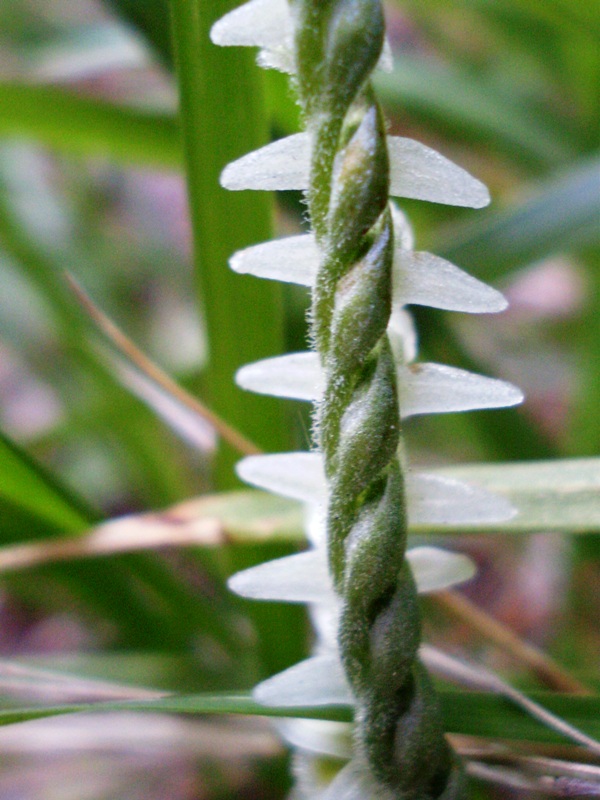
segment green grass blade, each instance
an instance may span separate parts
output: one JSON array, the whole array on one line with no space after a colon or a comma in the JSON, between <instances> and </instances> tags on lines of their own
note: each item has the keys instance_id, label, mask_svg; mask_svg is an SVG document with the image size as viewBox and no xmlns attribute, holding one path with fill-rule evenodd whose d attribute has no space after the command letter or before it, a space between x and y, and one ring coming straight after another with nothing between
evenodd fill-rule
<instances>
[{"instance_id":1,"label":"green grass blade","mask_svg":"<svg viewBox=\"0 0 600 800\"><path fill-rule=\"evenodd\" d=\"M485 280L493 280L516 268L521 267L557 253L586 247L600 240L600 190L600 159L573 164L569 171L551 179L534 197L522 204L500 211L481 216L478 221L450 235L449 239L439 242L436 252L464 267L475 269Z\"/></svg>"},{"instance_id":2,"label":"green grass blade","mask_svg":"<svg viewBox=\"0 0 600 800\"><path fill-rule=\"evenodd\" d=\"M464 465L432 470L431 474L459 480L506 498L519 513L513 519L502 522L478 522L475 526L466 524L413 524L410 531L415 535L469 534L475 530L478 534L502 532L521 535L542 531L570 534L583 534L600 531L600 458L589 458L502 464ZM247 490L200 497L174 507L161 514L135 517L117 518L114 523L122 539L127 538L126 525L130 519L133 538L127 550L144 550L144 526L148 525L151 538L149 547L169 543L173 527L178 530L178 546L196 546L201 543L196 536L203 522L209 523L210 532L204 546L211 549L215 544L215 532L230 544L249 546L283 543L299 544L304 541L301 505L260 491ZM0 549L0 571L17 571L29 569L37 564L37 555L29 562L23 557L18 564L11 560L11 549ZM70 550L64 556L59 546L71 540L64 537L57 541L58 548L48 547L44 563L67 558L88 558L94 554L84 547L79 554ZM0 502L5 499L19 507L19 495L0 495ZM104 524L101 530L108 533L110 522ZM48 519L43 516L45 505L40 511L39 519ZM157 536L161 524L163 528L159 542ZM188 539L183 542L187 525ZM8 523L5 514L2 529Z\"/></svg>"},{"instance_id":3,"label":"green grass blade","mask_svg":"<svg viewBox=\"0 0 600 800\"><path fill-rule=\"evenodd\" d=\"M21 508L28 516L36 517L53 529L58 529L64 532L78 532L99 519L99 515L87 508L85 503L76 497L0 431L0 502ZM3 528L6 518L3 513L0 532Z\"/></svg>"},{"instance_id":4,"label":"green grass blade","mask_svg":"<svg viewBox=\"0 0 600 800\"><path fill-rule=\"evenodd\" d=\"M38 539L55 539L65 533L80 534L98 519L98 515L87 508L43 468L7 438L0 434L0 539L5 542ZM36 581L11 577L10 584L16 591L34 601L44 602L49 608L48 598L52 597L58 604L65 601L64 590L77 599L87 611L108 618L120 626L128 640L137 640L139 647L153 643L158 619L132 581L137 569L139 577L144 575L143 561L137 558L127 569L125 560L115 559L110 565L83 563L68 566L58 565L35 570Z\"/></svg>"},{"instance_id":5,"label":"green grass blade","mask_svg":"<svg viewBox=\"0 0 600 800\"><path fill-rule=\"evenodd\" d=\"M263 448L269 450L283 449L289 440L289 430L282 403L242 392L233 385L233 375L241 365L283 351L283 313L280 287L271 283L234 275L227 267L227 260L235 250L271 238L272 201L266 193L228 192L219 186L219 175L227 163L266 142L267 135L261 74L253 63L253 54L242 48L218 48L210 42L209 31L213 22L237 3L229 0L173 0L171 7L180 94L180 114L184 138L196 267L209 347L209 363L204 377L210 405L216 412ZM223 488L234 483L232 468L236 455L222 447L222 456L216 472L218 485Z\"/></svg>"},{"instance_id":6,"label":"green grass blade","mask_svg":"<svg viewBox=\"0 0 600 800\"><path fill-rule=\"evenodd\" d=\"M532 162L540 166L567 160L574 153L567 139L557 133L554 120L547 119L540 113L535 115L515 97L501 94L495 86L486 84L484 80L470 72L462 71L457 67L448 67L430 59L395 56L394 72L376 74L376 85L383 102L393 113L401 114L405 111L425 121L434 123L437 132L453 132L459 134L462 141L469 138L489 144L528 164Z\"/></svg>"},{"instance_id":7,"label":"green grass blade","mask_svg":"<svg viewBox=\"0 0 600 800\"><path fill-rule=\"evenodd\" d=\"M182 154L180 134L176 119L171 115L148 109L134 108L116 104L103 99L87 97L59 87L30 85L11 83L0 83L0 136L17 136L33 139L60 152L86 156L107 158L117 163L169 169L180 169L182 161Z\"/></svg>"},{"instance_id":8,"label":"green grass blade","mask_svg":"<svg viewBox=\"0 0 600 800\"><path fill-rule=\"evenodd\" d=\"M208 347L208 364L201 379L208 404L216 413L264 450L286 450L290 441L290 427L284 404L274 399L242 392L234 383L234 374L241 365L284 351L282 290L279 285L233 274L226 264L234 251L272 237L272 198L264 193L224 191L218 182L222 170L230 161L266 143L268 135L262 74L254 63L254 54L243 48L219 48L212 44L208 35L213 23L238 3L234 0L171 0L171 16L180 100L179 110L184 143L186 172L193 238L194 259ZM255 605L246 611L260 631L258 649L267 673L283 668L303 655L302 614L293 608L278 612ZM214 467L214 483L218 490L238 485L233 467L239 455L221 442ZM228 569L235 571L260 558L260 553L230 550Z\"/></svg>"},{"instance_id":9,"label":"green grass blade","mask_svg":"<svg viewBox=\"0 0 600 800\"><path fill-rule=\"evenodd\" d=\"M508 533L530 533L542 531L580 534L600 531L600 458L560 459L543 462L530 462L511 464L492 464L456 466L431 472L467 482L506 497L520 513L513 519L495 526L497 531ZM483 529L491 530L494 526L484 525ZM482 528L478 526L476 531L480 532Z\"/></svg>"},{"instance_id":10,"label":"green grass blade","mask_svg":"<svg viewBox=\"0 0 600 800\"><path fill-rule=\"evenodd\" d=\"M0 724L6 725L33 719L90 711L146 711L185 714L237 714L273 717L290 717L350 722L353 718L353 710L346 706L310 708L268 707L259 705L247 694L202 694L196 695L169 696L158 700L89 704L73 704L53 707L7 708L0 712ZM491 693L442 690L440 694L445 728L450 733L506 739L525 740L532 742L564 743L564 737L541 724L501 696ZM535 692L528 695L535 701L591 737L600 737L600 696L581 696Z\"/></svg>"},{"instance_id":11,"label":"green grass blade","mask_svg":"<svg viewBox=\"0 0 600 800\"><path fill-rule=\"evenodd\" d=\"M169 66L172 62L172 45L168 20L169 10L169 0L103 0L106 6L117 13L121 18L143 36L163 62Z\"/></svg>"}]
</instances>

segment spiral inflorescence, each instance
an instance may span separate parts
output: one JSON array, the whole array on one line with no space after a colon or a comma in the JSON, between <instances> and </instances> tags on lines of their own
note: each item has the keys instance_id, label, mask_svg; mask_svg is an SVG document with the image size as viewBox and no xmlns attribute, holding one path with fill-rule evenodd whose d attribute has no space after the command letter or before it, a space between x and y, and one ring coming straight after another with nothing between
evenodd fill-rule
<instances>
[{"instance_id":1,"label":"spiral inflorescence","mask_svg":"<svg viewBox=\"0 0 600 800\"><path fill-rule=\"evenodd\" d=\"M308 551L264 564L233 576L229 587L246 598L307 603L317 633L312 656L255 687L257 702L278 707L353 705L356 725L296 720L280 726L282 734L295 749L296 797L310 800L457 800L465 795L462 772L444 738L436 696L419 661L420 621L416 592L437 591L468 579L475 569L467 557L428 547L407 549L407 526L418 524L466 524L511 518L515 509L485 491L435 475L402 473L399 457L400 420L414 415L500 407L521 402L522 394L512 385L441 364L410 364L416 354L414 331L403 305L413 303L466 313L499 312L507 306L501 295L435 254L414 251L409 224L388 195L479 208L490 202L486 187L458 166L415 140L388 136L369 80L374 67L390 68L390 51L385 45L381 0L249 0L217 23L210 34L217 44L259 46L258 63L293 74L308 129L247 154L225 168L220 182L230 190L303 190L307 195L313 232L259 244L235 253L229 263L235 271L312 287L311 336L316 352L287 354L244 366L235 379L246 390L315 402L315 449L310 453L286 453L248 457L238 464L238 473L247 483L305 503Z\"/></svg>"},{"instance_id":2,"label":"spiral inflorescence","mask_svg":"<svg viewBox=\"0 0 600 800\"><path fill-rule=\"evenodd\" d=\"M296 66L299 91L312 141L309 205L316 238L323 255L313 296L312 332L325 376L325 392L316 414L316 430L329 484L327 527L329 562L336 589L343 599L339 637L342 660L357 702L358 739L374 776L400 799L454 798L460 795L460 771L442 734L436 698L416 655L421 637L415 585L405 559L407 528L402 470L399 461L400 417L395 365L386 331L391 313L394 234L389 202L389 169L385 126L368 80L383 48L384 24L380 0L297 0L296 5Z\"/></svg>"}]
</instances>

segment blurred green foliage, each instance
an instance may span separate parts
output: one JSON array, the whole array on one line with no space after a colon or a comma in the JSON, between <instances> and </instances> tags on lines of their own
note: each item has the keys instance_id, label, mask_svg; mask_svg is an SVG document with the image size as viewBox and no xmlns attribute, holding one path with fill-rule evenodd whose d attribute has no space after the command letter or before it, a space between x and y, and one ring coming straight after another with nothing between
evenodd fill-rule
<instances>
[{"instance_id":1,"label":"blurred green foliage","mask_svg":"<svg viewBox=\"0 0 600 800\"><path fill-rule=\"evenodd\" d=\"M81 534L100 517L167 506L191 495L235 486L233 450L197 450L184 443L123 385L124 378L67 288L62 273L68 268L136 341L245 435L272 451L308 446L307 419L295 406L244 395L232 384L236 367L304 339L304 295L227 272L226 259L235 250L302 225L303 207L292 194L275 207L271 197L221 191L217 178L224 164L268 139L296 131L299 117L283 76L258 73L249 54L213 48L206 35L211 23L237 1L106 0L105 6L68 4L55 16L41 3L13 0L0 6L0 353L10 366L0 384L2 434L0 440L0 544ZM417 420L406 427L410 448L417 461L510 460L598 456L600 445L600 202L598 81L600 14L593 0L417 0L395 0L387 5L395 70L376 79L393 132L424 140L464 164L489 184L495 201L485 213L406 203L420 245L505 288L517 300L504 319L469 320L417 309L423 357L504 376L522 385L531 401L521 410ZM6 593L37 619L66 609L92 631L92 651L114 654L114 665L135 659L137 683L152 684L152 658L165 658L160 685L190 693L246 689L257 679L301 658L307 647L306 621L300 610L243 603L228 595L223 579L238 567L290 550L294 544L255 543L205 551L126 556L39 568L4 579ZM560 600L547 647L584 675L596 664L600 548L597 535L570 543L571 566L560 566L575 587ZM488 736L511 735L543 741L545 732L498 702L469 698L469 709L451 730ZM174 700L170 710L233 710L217 696L212 705ZM42 398L24 422L13 408L32 396ZM577 592L583 574L595 582L584 604ZM186 225L181 175L186 177L192 226ZM466 694L446 711L449 719L463 708ZM98 67L109 53L114 67ZM5 386L20 393L14 402Z\"/></svg>"}]
</instances>

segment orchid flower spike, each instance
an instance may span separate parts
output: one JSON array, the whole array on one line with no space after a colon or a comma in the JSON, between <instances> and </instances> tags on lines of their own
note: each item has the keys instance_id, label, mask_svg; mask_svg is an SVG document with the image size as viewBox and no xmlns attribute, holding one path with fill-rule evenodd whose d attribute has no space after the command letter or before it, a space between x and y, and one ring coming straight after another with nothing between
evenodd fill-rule
<instances>
[{"instance_id":1,"label":"orchid flower spike","mask_svg":"<svg viewBox=\"0 0 600 800\"><path fill-rule=\"evenodd\" d=\"M480 209L490 201L484 184L437 152L411 139L388 136L369 80L373 69L391 66L380 0L250 0L218 21L210 34L215 44L257 46L259 64L293 74L308 130L265 146L227 166L221 184L230 190L301 190L307 195L313 231L233 253L230 264L236 272L302 285L311 289L313 350L281 356L243 367L236 382L246 390L314 403L314 440L312 452L254 456L239 462L238 473L247 483L304 503L308 550L234 575L229 588L248 598L306 604L315 628L315 648L310 658L256 686L255 697L261 704L285 707L342 705L354 707L354 724L287 719L278 725L282 735L295 750L296 800L457 800L464 797L463 771L444 737L436 696L419 658L420 624L417 594L438 591L468 580L476 570L469 557L430 546L407 547L409 526L429 523L455 525L507 520L516 512L506 501L463 483L405 469L400 422L409 416L511 406L522 401L522 392L508 383L441 364L417 363L417 338L406 304L418 304L467 313L496 313L507 307L501 294L437 255L415 250L410 224L390 196Z\"/></svg>"}]
</instances>

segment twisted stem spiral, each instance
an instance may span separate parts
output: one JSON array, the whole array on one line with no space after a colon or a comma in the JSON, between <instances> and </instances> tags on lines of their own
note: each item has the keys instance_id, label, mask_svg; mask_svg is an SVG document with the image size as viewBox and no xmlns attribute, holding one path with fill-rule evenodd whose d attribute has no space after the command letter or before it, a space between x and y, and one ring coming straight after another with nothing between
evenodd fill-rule
<instances>
[{"instance_id":1,"label":"twisted stem spiral","mask_svg":"<svg viewBox=\"0 0 600 800\"><path fill-rule=\"evenodd\" d=\"M415 585L405 559L407 525L402 472L397 453L401 434L395 364L386 332L391 310L394 231L389 205L389 170L384 121L368 79L382 53L384 22L380 0L295 0L295 55L299 94L312 140L311 180L308 200L313 227L322 255L312 305L312 334L326 377L325 395L316 412L316 434L324 456L330 498L327 513L329 563L335 586L343 601L339 637L342 660L357 702L358 744L375 778L398 800L448 800L463 796L461 772L443 736L435 694L417 656L421 633Z\"/></svg>"}]
</instances>

